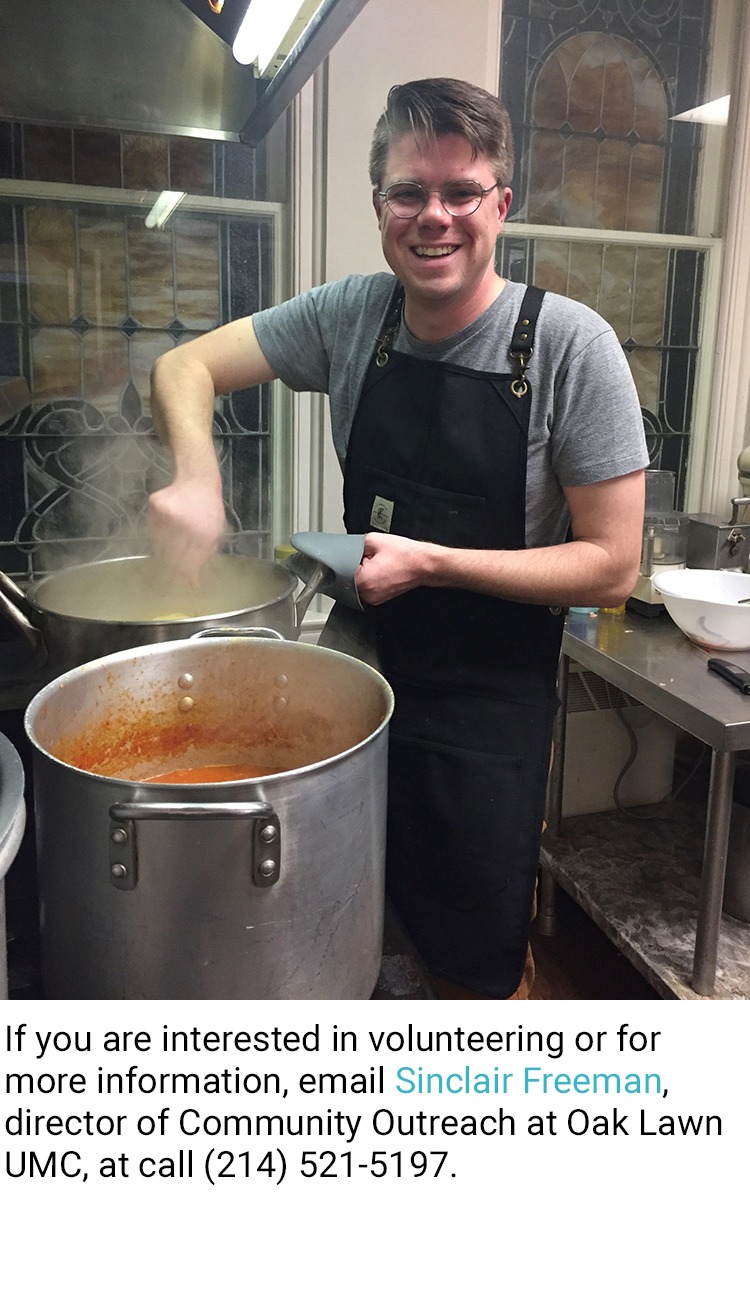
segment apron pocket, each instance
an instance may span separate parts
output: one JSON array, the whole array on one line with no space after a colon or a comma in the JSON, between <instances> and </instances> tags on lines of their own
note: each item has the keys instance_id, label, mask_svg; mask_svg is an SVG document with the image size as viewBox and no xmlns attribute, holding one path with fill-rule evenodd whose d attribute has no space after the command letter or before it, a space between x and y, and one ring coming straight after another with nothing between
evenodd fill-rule
<instances>
[{"instance_id":1,"label":"apron pocket","mask_svg":"<svg viewBox=\"0 0 750 1300\"><path fill-rule=\"evenodd\" d=\"M535 863L542 824L529 824L528 810L524 806L524 763L520 757L469 750L461 747L390 734L389 749L388 860L389 886L397 899L402 890L426 895L447 906L461 910L473 910L506 887L528 856Z\"/></svg>"},{"instance_id":2,"label":"apron pocket","mask_svg":"<svg viewBox=\"0 0 750 1300\"><path fill-rule=\"evenodd\" d=\"M378 530L429 542L464 548L478 548L495 544L485 497L443 489L412 481L370 466L365 466L365 490L370 512L363 531ZM353 531L347 518L347 531Z\"/></svg>"}]
</instances>

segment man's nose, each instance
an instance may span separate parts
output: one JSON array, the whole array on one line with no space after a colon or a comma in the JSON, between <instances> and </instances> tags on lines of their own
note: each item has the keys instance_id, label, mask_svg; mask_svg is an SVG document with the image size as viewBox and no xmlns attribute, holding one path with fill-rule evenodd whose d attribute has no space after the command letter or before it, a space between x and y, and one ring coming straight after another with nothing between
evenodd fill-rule
<instances>
[{"instance_id":1,"label":"man's nose","mask_svg":"<svg viewBox=\"0 0 750 1300\"><path fill-rule=\"evenodd\" d=\"M426 202L424 207L419 215L422 219L429 220L450 221L451 217L442 201L441 194L439 190L428 191Z\"/></svg>"}]
</instances>

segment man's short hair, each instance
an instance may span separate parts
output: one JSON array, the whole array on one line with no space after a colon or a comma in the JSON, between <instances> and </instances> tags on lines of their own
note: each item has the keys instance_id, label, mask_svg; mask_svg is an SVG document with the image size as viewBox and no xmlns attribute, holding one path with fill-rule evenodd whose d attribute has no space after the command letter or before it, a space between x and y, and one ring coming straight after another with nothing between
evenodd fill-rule
<instances>
[{"instance_id":1,"label":"man's short hair","mask_svg":"<svg viewBox=\"0 0 750 1300\"><path fill-rule=\"evenodd\" d=\"M514 155L511 124L507 110L498 97L479 87L457 79L436 78L418 80L395 86L389 91L386 108L376 124L370 154L370 178L373 185L380 188L391 143L408 134L428 141L449 134L462 135L470 144L475 158L480 152L486 156L498 183L502 186L509 185L513 173Z\"/></svg>"}]
</instances>

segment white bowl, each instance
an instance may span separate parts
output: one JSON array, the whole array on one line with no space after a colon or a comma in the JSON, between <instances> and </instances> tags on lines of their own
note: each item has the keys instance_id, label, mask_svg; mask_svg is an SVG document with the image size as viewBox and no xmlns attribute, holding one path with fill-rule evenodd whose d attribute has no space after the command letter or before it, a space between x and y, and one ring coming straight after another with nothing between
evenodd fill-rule
<instances>
[{"instance_id":1,"label":"white bowl","mask_svg":"<svg viewBox=\"0 0 750 1300\"><path fill-rule=\"evenodd\" d=\"M750 574L737 571L723 571L700 569L682 569L667 572L652 579L654 588L661 594L667 611L680 629L693 641L704 648L737 651L750 649L750 604L742 605L737 603L744 598L750 598Z\"/></svg>"}]
</instances>

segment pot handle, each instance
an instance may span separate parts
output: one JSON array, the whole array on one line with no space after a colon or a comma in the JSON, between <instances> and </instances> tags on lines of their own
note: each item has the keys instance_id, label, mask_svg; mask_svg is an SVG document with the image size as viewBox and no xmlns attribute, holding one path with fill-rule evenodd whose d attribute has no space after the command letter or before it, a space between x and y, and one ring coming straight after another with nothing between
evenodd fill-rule
<instances>
[{"instance_id":1,"label":"pot handle","mask_svg":"<svg viewBox=\"0 0 750 1300\"><path fill-rule=\"evenodd\" d=\"M41 632L28 618L23 607L32 610L23 592L0 570L0 607L9 621L19 629L30 645L36 662L40 666L47 664L48 654Z\"/></svg>"},{"instance_id":2,"label":"pot handle","mask_svg":"<svg viewBox=\"0 0 750 1300\"><path fill-rule=\"evenodd\" d=\"M262 801L232 803L128 802L111 805L110 810L110 842L109 871L112 885L121 890L135 890L138 877L138 851L136 825L137 821L174 820L223 820L233 818L247 819L253 822L250 855L250 873L253 884L260 888L268 888L280 879L280 822L271 805Z\"/></svg>"},{"instance_id":3,"label":"pot handle","mask_svg":"<svg viewBox=\"0 0 750 1300\"><path fill-rule=\"evenodd\" d=\"M299 633L302 627L302 622L313 599L319 591L332 577L331 570L318 561L304 582L304 587L294 602L296 628Z\"/></svg>"},{"instance_id":4,"label":"pot handle","mask_svg":"<svg viewBox=\"0 0 750 1300\"><path fill-rule=\"evenodd\" d=\"M0 570L0 586L10 598L14 601L16 605L26 613L30 614L32 608L24 592L4 571Z\"/></svg>"},{"instance_id":5,"label":"pot handle","mask_svg":"<svg viewBox=\"0 0 750 1300\"><path fill-rule=\"evenodd\" d=\"M228 625L229 626L215 626L204 629L192 635L189 640L208 639L214 637L238 637L286 640L283 634L277 630L265 627L240 627Z\"/></svg>"}]
</instances>

